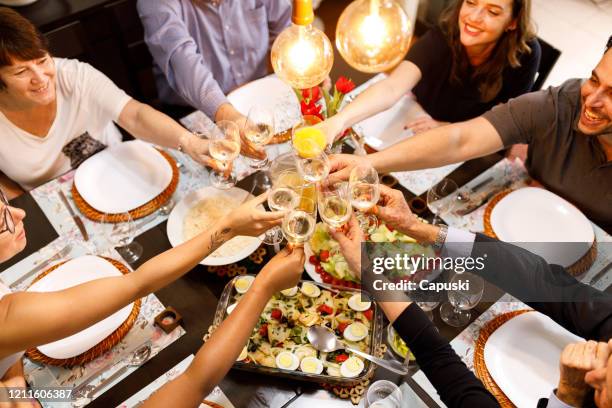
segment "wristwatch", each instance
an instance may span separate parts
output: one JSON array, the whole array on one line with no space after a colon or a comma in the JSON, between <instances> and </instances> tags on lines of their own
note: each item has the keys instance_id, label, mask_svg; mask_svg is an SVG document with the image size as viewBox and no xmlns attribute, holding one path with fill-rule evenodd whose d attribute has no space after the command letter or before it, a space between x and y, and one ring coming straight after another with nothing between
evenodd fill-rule
<instances>
[{"instance_id":1,"label":"wristwatch","mask_svg":"<svg viewBox=\"0 0 612 408\"><path fill-rule=\"evenodd\" d=\"M444 246L448 232L448 226L443 224L438 225L439 229L438 234L437 233L436 239L432 246L433 246L434 250L439 251L441 251L443 246Z\"/></svg>"}]
</instances>

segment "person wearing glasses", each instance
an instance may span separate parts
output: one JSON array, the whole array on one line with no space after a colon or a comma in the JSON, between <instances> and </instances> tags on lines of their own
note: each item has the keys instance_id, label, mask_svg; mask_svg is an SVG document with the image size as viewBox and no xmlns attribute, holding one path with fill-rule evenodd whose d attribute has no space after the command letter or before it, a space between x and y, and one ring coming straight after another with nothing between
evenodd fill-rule
<instances>
[{"instance_id":1,"label":"person wearing glasses","mask_svg":"<svg viewBox=\"0 0 612 408\"><path fill-rule=\"evenodd\" d=\"M56 292L13 292L0 281L0 391L0 404L4 403L2 387L24 387L25 383L20 360L24 350L64 338L80 331L107 317L134 301L156 291L179 278L199 264L202 259L236 235L257 236L281 222L284 212L264 212L256 208L267 198L264 194L245 203L211 228L179 246L154 257L131 273L123 276L95 280ZM196 407L230 369L246 343L265 305L274 293L296 285L302 274L304 263L304 253L302 247L290 250L284 249L268 262L258 274L253 284L231 315L224 321L211 338L200 350L186 373L155 394L154 400L144 406L162 407L177 406L176 395L180 395L184 405ZM24 249L26 242L26 233L23 222L26 215L24 211L10 206L4 193L0 190L0 264ZM45 319L39 319L44 313Z\"/></svg>"},{"instance_id":2,"label":"person wearing glasses","mask_svg":"<svg viewBox=\"0 0 612 408\"><path fill-rule=\"evenodd\" d=\"M560 266L548 264L544 259L521 248L485 236L444 226L424 223L412 213L401 191L381 186L381 198L375 209L377 217L395 229L416 239L419 243L436 246L443 251L443 257L459 257L476 259L485 256L484 269L471 271L519 299L523 300L532 308L550 317L568 330L590 341L568 345L560 359L561 372L558 387L537 407L560 408L592 406L594 389L596 405L601 408L612 407L612 360L608 360L612 353L612 296L579 282ZM499 407L498 403L480 381L466 366L445 338L441 336L432 322L416 303L410 302L404 294L376 291L372 279L380 279L380 275L373 276L371 266L361 264L368 256L361 253L364 236L354 215L345 231L331 231L352 271L359 271L363 287L372 294L391 323L414 355L419 366L437 391L442 401L449 407L472 408Z\"/></svg>"},{"instance_id":3,"label":"person wearing glasses","mask_svg":"<svg viewBox=\"0 0 612 408\"><path fill-rule=\"evenodd\" d=\"M0 130L3 139L0 145L0 185L10 186L10 197L19 194L22 189L29 190L76 167L86 158L108 146L120 143L121 136L113 121L136 138L162 146L183 151L202 164L214 166L214 161L208 156L208 142L192 134L172 119L147 105L133 99L115 85L109 78L88 64L72 59L54 58L50 55L45 38L29 21L10 8L0 7Z\"/></svg>"}]
</instances>

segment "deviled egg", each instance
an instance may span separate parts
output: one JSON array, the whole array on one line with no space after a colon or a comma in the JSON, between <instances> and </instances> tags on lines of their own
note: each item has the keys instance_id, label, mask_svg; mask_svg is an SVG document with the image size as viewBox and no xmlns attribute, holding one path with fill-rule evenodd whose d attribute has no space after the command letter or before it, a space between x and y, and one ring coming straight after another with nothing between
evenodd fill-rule
<instances>
[{"instance_id":1,"label":"deviled egg","mask_svg":"<svg viewBox=\"0 0 612 408\"><path fill-rule=\"evenodd\" d=\"M230 315L233 311L237 305L239 303L234 303L230 305L229 305L226 310L228 315Z\"/></svg>"},{"instance_id":2,"label":"deviled egg","mask_svg":"<svg viewBox=\"0 0 612 408\"><path fill-rule=\"evenodd\" d=\"M368 336L368 328L364 324L359 322L356 322L349 325L344 331L343 335L345 339L349 341L356 342L361 340Z\"/></svg>"},{"instance_id":3,"label":"deviled egg","mask_svg":"<svg viewBox=\"0 0 612 408\"><path fill-rule=\"evenodd\" d=\"M358 358L354 357L350 357L342 363L340 368L340 372L343 377L352 378L357 376L364 370L364 365L363 361Z\"/></svg>"},{"instance_id":4,"label":"deviled egg","mask_svg":"<svg viewBox=\"0 0 612 408\"><path fill-rule=\"evenodd\" d=\"M371 302L370 301L362 302L361 299L362 295L360 294L354 294L348 301L348 306L352 309L356 311L360 311L360 312L368 310L371 306Z\"/></svg>"},{"instance_id":5,"label":"deviled egg","mask_svg":"<svg viewBox=\"0 0 612 408\"><path fill-rule=\"evenodd\" d=\"M288 370L296 370L300 363L298 358L292 353L288 351L283 351L277 355L276 360L276 366L281 369Z\"/></svg>"},{"instance_id":6,"label":"deviled egg","mask_svg":"<svg viewBox=\"0 0 612 408\"><path fill-rule=\"evenodd\" d=\"M253 282L255 278L253 276L247 275L245 276L239 277L235 282L234 284L235 288L238 293L243 294L247 292Z\"/></svg>"},{"instance_id":7,"label":"deviled egg","mask_svg":"<svg viewBox=\"0 0 612 408\"><path fill-rule=\"evenodd\" d=\"M317 298L321 293L321 291L318 286L308 282L304 282L301 287L300 289L303 294L311 298Z\"/></svg>"},{"instance_id":8,"label":"deviled egg","mask_svg":"<svg viewBox=\"0 0 612 408\"><path fill-rule=\"evenodd\" d=\"M301 371L306 373L313 374L321 374L323 370L323 362L315 357L304 357L300 363L300 367Z\"/></svg>"},{"instance_id":9,"label":"deviled egg","mask_svg":"<svg viewBox=\"0 0 612 408\"><path fill-rule=\"evenodd\" d=\"M298 291L298 287L296 286L293 287L288 289L286 289L281 291L281 294L286 297L292 297L296 295Z\"/></svg>"}]
</instances>

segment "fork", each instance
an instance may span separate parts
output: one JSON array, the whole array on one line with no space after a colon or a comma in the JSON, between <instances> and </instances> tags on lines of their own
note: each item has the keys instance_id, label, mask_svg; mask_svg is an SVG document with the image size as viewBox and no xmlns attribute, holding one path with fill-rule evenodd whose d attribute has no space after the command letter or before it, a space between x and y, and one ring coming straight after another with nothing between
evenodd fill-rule
<instances>
[{"instance_id":1,"label":"fork","mask_svg":"<svg viewBox=\"0 0 612 408\"><path fill-rule=\"evenodd\" d=\"M11 290L15 288L32 276L42 271L47 268L50 264L63 258L71 252L72 248L72 244L67 244L60 250L52 256L46 260L42 262L31 270L13 282L10 286Z\"/></svg>"}]
</instances>

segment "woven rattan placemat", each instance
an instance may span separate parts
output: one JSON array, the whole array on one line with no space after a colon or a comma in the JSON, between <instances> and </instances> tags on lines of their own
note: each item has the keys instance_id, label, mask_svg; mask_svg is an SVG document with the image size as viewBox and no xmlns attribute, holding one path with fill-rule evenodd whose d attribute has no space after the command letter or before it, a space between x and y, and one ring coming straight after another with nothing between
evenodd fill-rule
<instances>
[{"instance_id":1,"label":"woven rattan placemat","mask_svg":"<svg viewBox=\"0 0 612 408\"><path fill-rule=\"evenodd\" d=\"M176 190L179 182L179 173L176 162L168 153L158 150L163 157L167 160L171 167L172 171L172 178L170 183L162 193L150 201L139 207L133 210L129 211L130 216L134 219L142 218L154 212L170 199ZM83 215L89 219L100 223L104 216L107 222L116 223L124 222L127 220L124 214L105 214L95 209L88 204L79 193L74 182L73 183L71 193L76 206Z\"/></svg>"},{"instance_id":2,"label":"woven rattan placemat","mask_svg":"<svg viewBox=\"0 0 612 408\"><path fill-rule=\"evenodd\" d=\"M44 364L49 365L67 367L84 364L96 358L109 350L121 341L121 340L129 331L138 317L141 306L141 299L137 299L134 303L131 311L128 317L116 330L95 346L81 354L67 359L57 359L49 357L40 352L37 348L32 348L26 351L27 357L34 361ZM120 262L110 258L101 257L109 262L122 273L126 274L130 273L129 269ZM41 279L66 262L62 262L44 271L33 280L32 284Z\"/></svg>"},{"instance_id":3,"label":"woven rattan placemat","mask_svg":"<svg viewBox=\"0 0 612 408\"><path fill-rule=\"evenodd\" d=\"M597 243L595 239L588 251L578 260L573 264L566 268L569 273L574 276L578 276L586 272L593 264L597 257ZM483 222L484 224L484 233L490 237L498 239L497 235L495 233L491 224L491 215L494 207L506 196L513 191L511 190L506 190L499 193L490 200L485 210Z\"/></svg>"}]
</instances>

